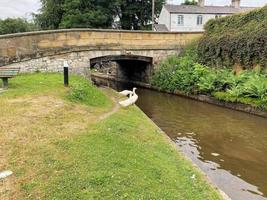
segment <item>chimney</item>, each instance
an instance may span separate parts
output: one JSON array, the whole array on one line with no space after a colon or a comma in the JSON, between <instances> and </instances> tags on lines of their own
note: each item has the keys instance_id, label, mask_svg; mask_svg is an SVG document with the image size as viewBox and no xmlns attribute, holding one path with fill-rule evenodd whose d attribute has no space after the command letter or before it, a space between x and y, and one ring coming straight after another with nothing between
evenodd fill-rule
<instances>
[{"instance_id":1,"label":"chimney","mask_svg":"<svg viewBox=\"0 0 267 200\"><path fill-rule=\"evenodd\" d=\"M240 8L240 0L232 0L232 5L231 6L235 8Z\"/></svg>"},{"instance_id":2,"label":"chimney","mask_svg":"<svg viewBox=\"0 0 267 200\"><path fill-rule=\"evenodd\" d=\"M198 0L198 6L203 7L205 6L205 0Z\"/></svg>"}]
</instances>

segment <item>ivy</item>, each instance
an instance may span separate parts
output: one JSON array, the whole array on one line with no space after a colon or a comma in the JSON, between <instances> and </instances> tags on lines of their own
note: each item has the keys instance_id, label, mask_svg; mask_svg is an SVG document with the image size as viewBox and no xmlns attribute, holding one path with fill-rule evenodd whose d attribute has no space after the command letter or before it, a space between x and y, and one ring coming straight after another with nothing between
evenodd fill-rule
<instances>
[{"instance_id":1,"label":"ivy","mask_svg":"<svg viewBox=\"0 0 267 200\"><path fill-rule=\"evenodd\" d=\"M204 35L200 40L197 49L198 57L201 63L211 66L219 67L220 66L234 66L236 63L246 69L250 69L258 65L266 69L267 67L267 6L263 7L264 8L254 10L248 13L240 14L217 19L210 20L205 26L206 31Z\"/></svg>"}]
</instances>

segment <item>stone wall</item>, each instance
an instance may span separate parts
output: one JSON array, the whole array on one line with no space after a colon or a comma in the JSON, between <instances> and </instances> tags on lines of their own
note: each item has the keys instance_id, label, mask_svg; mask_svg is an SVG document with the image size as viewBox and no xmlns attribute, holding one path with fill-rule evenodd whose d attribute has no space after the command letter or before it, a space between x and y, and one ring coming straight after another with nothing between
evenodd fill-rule
<instances>
[{"instance_id":1,"label":"stone wall","mask_svg":"<svg viewBox=\"0 0 267 200\"><path fill-rule=\"evenodd\" d=\"M90 66L90 59L93 58L108 55L121 55L126 52L118 51L85 51L81 52L74 52L62 54L51 56L47 56L39 58L35 58L24 61L14 63L7 66L13 66L20 67L22 73L31 72L63 72L63 63L65 60L69 63L70 71L72 73L83 75L88 73ZM178 54L180 53L180 50L150 50L144 51L146 50L139 51L127 51L128 55L129 54L152 57L155 65L161 60L169 55Z\"/></svg>"},{"instance_id":2,"label":"stone wall","mask_svg":"<svg viewBox=\"0 0 267 200\"><path fill-rule=\"evenodd\" d=\"M22 72L48 71L53 72L62 72L63 61L67 60L70 66L71 71L80 74L84 73L90 66L90 59L92 58L110 55L124 55L128 54L152 57L155 65L162 59L171 54L179 54L182 49L186 44L202 35L201 33L180 33L137 31L100 30L82 29L70 29L68 30L42 31L40 32L25 33L6 35L0 36L0 66L20 66Z\"/></svg>"}]
</instances>

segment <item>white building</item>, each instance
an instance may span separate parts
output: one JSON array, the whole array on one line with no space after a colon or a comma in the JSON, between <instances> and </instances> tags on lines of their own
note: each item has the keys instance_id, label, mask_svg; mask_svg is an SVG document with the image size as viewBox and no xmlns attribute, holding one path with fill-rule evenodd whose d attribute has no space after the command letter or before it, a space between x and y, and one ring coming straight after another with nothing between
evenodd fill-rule
<instances>
[{"instance_id":1,"label":"white building","mask_svg":"<svg viewBox=\"0 0 267 200\"><path fill-rule=\"evenodd\" d=\"M231 6L205 6L205 0L199 0L197 5L164 5L160 14L158 22L153 28L157 31L164 31L187 32L200 32L204 31L203 27L206 22L211 19L248 11L254 9L250 7L240 7L240 0L232 0Z\"/></svg>"}]
</instances>

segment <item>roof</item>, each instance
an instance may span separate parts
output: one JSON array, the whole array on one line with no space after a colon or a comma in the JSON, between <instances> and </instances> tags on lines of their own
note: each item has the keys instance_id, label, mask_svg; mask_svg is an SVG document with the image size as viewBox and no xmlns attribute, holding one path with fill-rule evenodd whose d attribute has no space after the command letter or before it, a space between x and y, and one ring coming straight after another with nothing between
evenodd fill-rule
<instances>
[{"instance_id":1,"label":"roof","mask_svg":"<svg viewBox=\"0 0 267 200\"><path fill-rule=\"evenodd\" d=\"M255 9L255 7L243 7L237 8L230 6L206 6L202 7L195 5L165 5L166 10L171 13L185 13L208 14L231 14L249 11Z\"/></svg>"},{"instance_id":2,"label":"roof","mask_svg":"<svg viewBox=\"0 0 267 200\"><path fill-rule=\"evenodd\" d=\"M165 24L154 24L154 27L155 31L164 32L168 32L168 30Z\"/></svg>"}]
</instances>

